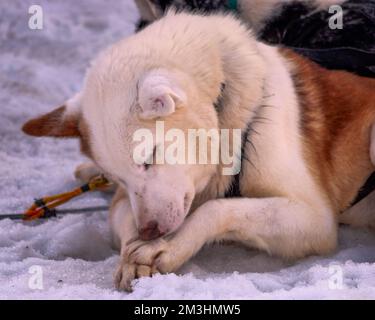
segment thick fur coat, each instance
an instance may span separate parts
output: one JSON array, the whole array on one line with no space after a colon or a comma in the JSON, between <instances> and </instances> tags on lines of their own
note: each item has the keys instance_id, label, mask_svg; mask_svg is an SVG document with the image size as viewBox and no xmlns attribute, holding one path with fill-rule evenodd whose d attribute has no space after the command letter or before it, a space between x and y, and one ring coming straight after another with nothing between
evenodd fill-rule
<instances>
[{"instance_id":1,"label":"thick fur coat","mask_svg":"<svg viewBox=\"0 0 375 320\"><path fill-rule=\"evenodd\" d=\"M88 72L82 92L55 111L26 123L23 131L36 136L79 137L82 142L82 149L94 162L99 172L103 172L118 185L110 211L110 221L115 241L121 249L121 259L115 278L117 288L130 290L133 278L149 276L156 272L174 272L208 242L226 240L237 241L253 248L264 250L271 254L293 259L313 254L327 254L336 248L340 213L347 209L360 187L374 170L375 80L363 78L344 72L328 71L286 49L269 46L257 41L249 29L231 15L203 16L172 12L137 34L110 47L95 60ZM239 186L241 197L224 198L233 183L233 176L221 174L225 163L198 165L155 165L134 163L133 154L135 149L134 132L146 128L153 131L157 121L163 121L166 128L177 128L185 132L191 128L214 129L240 129L244 136ZM364 202L362 225L373 223L375 214ZM354 215L345 214L347 224L358 220ZM160 145L154 144L150 156L155 157ZM374 201L372 193L367 204Z\"/></svg>"}]
</instances>

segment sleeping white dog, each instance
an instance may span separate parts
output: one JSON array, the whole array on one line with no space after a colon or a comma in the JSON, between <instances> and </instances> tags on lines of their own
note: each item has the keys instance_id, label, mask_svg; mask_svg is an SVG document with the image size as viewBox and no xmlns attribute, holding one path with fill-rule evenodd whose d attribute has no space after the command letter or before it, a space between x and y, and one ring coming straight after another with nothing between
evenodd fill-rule
<instances>
[{"instance_id":1,"label":"sleeping white dog","mask_svg":"<svg viewBox=\"0 0 375 320\"><path fill-rule=\"evenodd\" d=\"M80 137L82 150L95 163L95 167L81 167L80 172L88 176L101 171L118 185L110 210L110 225L122 254L115 278L117 288L130 290L133 278L175 271L208 242L226 240L238 241L248 246L266 251L270 254L294 259L314 254L327 254L336 248L340 214L348 208L360 188L375 169L375 80L360 77L344 72L328 71L285 49L265 45L255 40L250 31L231 15L203 16L172 12L132 37L120 41L99 55L88 71L83 90L60 108L26 123L23 130L33 136ZM140 142L133 137L140 130L146 129L155 135L157 122L162 122L166 130L177 129L187 134L190 129L238 130L242 133L240 173L232 175L223 174L227 164L223 162L159 164L152 161L159 156L160 145L154 141L145 157L151 161L138 162L133 155ZM349 224L374 225L374 192L362 205L361 212L346 212L342 220ZM228 139L229 150L235 151L234 139ZM167 140L165 146L176 142Z\"/></svg>"}]
</instances>

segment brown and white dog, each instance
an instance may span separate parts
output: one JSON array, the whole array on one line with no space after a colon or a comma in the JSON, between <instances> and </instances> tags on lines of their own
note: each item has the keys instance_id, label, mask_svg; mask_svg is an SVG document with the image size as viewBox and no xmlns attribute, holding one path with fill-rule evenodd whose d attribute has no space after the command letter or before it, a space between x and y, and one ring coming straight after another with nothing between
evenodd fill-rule
<instances>
[{"instance_id":1,"label":"brown and white dog","mask_svg":"<svg viewBox=\"0 0 375 320\"><path fill-rule=\"evenodd\" d=\"M83 90L63 106L24 125L23 131L34 136L77 137L81 139L82 151L92 159L96 167L81 167L79 175L89 176L102 171L118 185L110 210L110 223L116 242L121 249L121 257L115 280L117 288L130 290L133 278L175 271L209 241L232 240L266 251L270 254L294 259L314 254L327 254L336 248L339 217L350 205L360 188L375 168L375 80L360 77L344 72L328 71L286 49L268 46L257 41L246 27L230 15L203 16L171 13L137 34L114 45L100 55L88 71ZM222 174L223 164L140 165L134 162L133 151L137 146L132 135L140 128L154 130L156 121L164 120L166 128L177 128L186 132L189 128L218 129L241 129L246 136L243 145L243 158L239 182L240 197L225 198L233 183L234 177ZM359 225L375 224L375 192L360 205L360 212L347 211L343 216L344 222ZM154 145L150 158L154 157L158 146Z\"/></svg>"}]
</instances>

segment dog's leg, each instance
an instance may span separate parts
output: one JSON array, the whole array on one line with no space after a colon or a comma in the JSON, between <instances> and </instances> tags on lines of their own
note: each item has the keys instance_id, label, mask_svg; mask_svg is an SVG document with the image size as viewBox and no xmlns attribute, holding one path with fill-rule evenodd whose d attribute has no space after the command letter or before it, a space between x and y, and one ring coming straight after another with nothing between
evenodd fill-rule
<instances>
[{"instance_id":1,"label":"dog's leg","mask_svg":"<svg viewBox=\"0 0 375 320\"><path fill-rule=\"evenodd\" d=\"M135 241L127 248L126 255L129 261L135 264L149 265L163 273L175 271L196 253L205 243L223 240L235 240L252 247L264 250L271 254L289 258L297 258L312 254L325 254L331 251L336 247L337 239L337 222L332 212L322 209L315 209L302 203L297 203L285 198L250 199L244 198L226 199L209 201L195 211L185 222L177 233L169 238L149 242Z\"/></svg>"},{"instance_id":2,"label":"dog's leg","mask_svg":"<svg viewBox=\"0 0 375 320\"><path fill-rule=\"evenodd\" d=\"M113 240L115 245L120 251L120 259L118 267L115 273L115 284L118 289L123 290L131 291L131 281L136 278L144 276L149 276L157 272L150 267L150 266L132 263L127 260L126 252L128 247L128 244L134 241L138 238L138 234L135 221L133 217L132 211L129 200L123 190L119 188L113 198L110 210L110 222Z\"/></svg>"},{"instance_id":3,"label":"dog's leg","mask_svg":"<svg viewBox=\"0 0 375 320\"><path fill-rule=\"evenodd\" d=\"M373 192L354 206L349 209L340 215L339 222L345 224L350 225L354 227L366 227L375 228L375 190Z\"/></svg>"},{"instance_id":4,"label":"dog's leg","mask_svg":"<svg viewBox=\"0 0 375 320\"><path fill-rule=\"evenodd\" d=\"M92 178L101 174L102 173L98 167L92 162L84 162L76 167L74 174L76 179L82 181L80 182L86 183Z\"/></svg>"},{"instance_id":5,"label":"dog's leg","mask_svg":"<svg viewBox=\"0 0 375 320\"><path fill-rule=\"evenodd\" d=\"M83 183L85 183L89 182L92 178L101 174L102 174L101 170L92 162L85 162L79 165L78 165L74 172L75 178ZM111 180L112 184L108 187L102 188L101 191L108 192L112 193L116 191L117 185L112 181Z\"/></svg>"}]
</instances>

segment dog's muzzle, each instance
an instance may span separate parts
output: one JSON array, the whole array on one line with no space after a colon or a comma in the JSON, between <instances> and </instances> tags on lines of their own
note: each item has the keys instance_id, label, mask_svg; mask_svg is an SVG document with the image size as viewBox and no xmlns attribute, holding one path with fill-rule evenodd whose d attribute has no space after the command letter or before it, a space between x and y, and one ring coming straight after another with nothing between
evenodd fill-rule
<instances>
[{"instance_id":1,"label":"dog's muzzle","mask_svg":"<svg viewBox=\"0 0 375 320\"><path fill-rule=\"evenodd\" d=\"M155 220L153 220L149 222L145 228L138 229L140 230L138 231L140 239L146 241L153 240L160 237L164 235L165 233L160 231L158 222Z\"/></svg>"}]
</instances>

